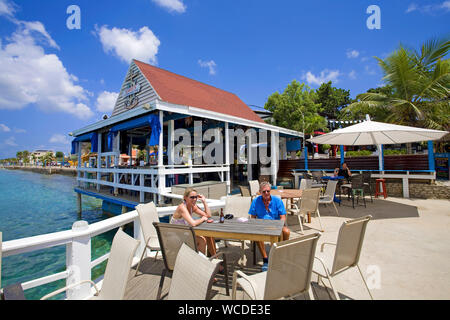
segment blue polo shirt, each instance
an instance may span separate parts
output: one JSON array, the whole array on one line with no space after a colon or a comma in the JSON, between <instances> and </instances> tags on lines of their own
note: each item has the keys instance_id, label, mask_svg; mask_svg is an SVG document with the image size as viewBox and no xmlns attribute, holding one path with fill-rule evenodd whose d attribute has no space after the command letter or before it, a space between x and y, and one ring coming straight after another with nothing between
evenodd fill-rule
<instances>
[{"instance_id":1,"label":"blue polo shirt","mask_svg":"<svg viewBox=\"0 0 450 320\"><path fill-rule=\"evenodd\" d=\"M286 215L286 211L284 205L282 201L279 197L271 196L271 200L269 204L269 211L267 211L265 206L263 202L262 196L258 196L258 197L254 199L251 205L249 212L250 215L257 216L258 219L279 220L281 215Z\"/></svg>"}]
</instances>

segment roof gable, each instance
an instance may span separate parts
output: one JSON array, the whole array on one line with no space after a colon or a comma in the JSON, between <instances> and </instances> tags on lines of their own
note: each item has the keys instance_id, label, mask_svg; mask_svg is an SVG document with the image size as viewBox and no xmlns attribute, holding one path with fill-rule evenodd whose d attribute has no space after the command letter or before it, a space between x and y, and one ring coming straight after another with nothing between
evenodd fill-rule
<instances>
[{"instance_id":1,"label":"roof gable","mask_svg":"<svg viewBox=\"0 0 450 320\"><path fill-rule=\"evenodd\" d=\"M135 64L154 90L157 96L162 100L173 104L189 106L245 119L258 122L265 122L238 97L234 94L203 83L139 61L133 60Z\"/></svg>"}]
</instances>

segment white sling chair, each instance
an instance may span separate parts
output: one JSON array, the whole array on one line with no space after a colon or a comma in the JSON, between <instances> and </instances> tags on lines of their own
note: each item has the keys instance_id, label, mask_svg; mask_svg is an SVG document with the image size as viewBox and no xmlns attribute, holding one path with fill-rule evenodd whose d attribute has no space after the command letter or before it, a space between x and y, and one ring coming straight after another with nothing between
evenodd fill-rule
<instances>
[{"instance_id":1,"label":"white sling chair","mask_svg":"<svg viewBox=\"0 0 450 320\"><path fill-rule=\"evenodd\" d=\"M114 237L103 280L101 290L98 290L97 286L92 280L86 280L76 283L55 291L42 297L41 300L47 299L79 285L85 283L89 283L93 285L96 291L96 293L93 299L106 300L123 300L124 298L132 262L135 253L140 243L140 241L133 238L128 235L121 229L119 229Z\"/></svg>"},{"instance_id":2,"label":"white sling chair","mask_svg":"<svg viewBox=\"0 0 450 320\"><path fill-rule=\"evenodd\" d=\"M145 254L147 253L147 248L151 250L156 250L155 259L156 260L158 253L161 250L156 230L152 222L160 222L156 207L153 202L150 202L146 204L140 204L135 207L139 215L139 219L143 234L145 243L145 247L142 254L139 262L136 268L135 277L137 274L140 266Z\"/></svg>"},{"instance_id":3,"label":"white sling chair","mask_svg":"<svg viewBox=\"0 0 450 320\"><path fill-rule=\"evenodd\" d=\"M238 284L250 298L254 300L270 300L288 297L292 298L300 294L308 293L311 300L314 298L311 288L311 281L312 269L317 242L320 236L319 232L298 238L279 242L272 245L269 255L268 271L259 273L252 275L247 275L240 271L235 271L233 275L232 300L236 300L236 295Z\"/></svg>"},{"instance_id":4,"label":"white sling chair","mask_svg":"<svg viewBox=\"0 0 450 320\"><path fill-rule=\"evenodd\" d=\"M314 263L313 272L318 275L318 283L320 283L322 277L328 279L336 300L340 299L332 280L333 277L353 267L357 267L363 281L371 299L374 300L358 264L366 228L368 223L372 216L368 215L368 216L347 221L343 223L340 229L336 244L325 242L321 245L321 251L322 253L325 245L332 245L336 246L332 265L328 262L332 261L322 254L317 255Z\"/></svg>"}]
</instances>

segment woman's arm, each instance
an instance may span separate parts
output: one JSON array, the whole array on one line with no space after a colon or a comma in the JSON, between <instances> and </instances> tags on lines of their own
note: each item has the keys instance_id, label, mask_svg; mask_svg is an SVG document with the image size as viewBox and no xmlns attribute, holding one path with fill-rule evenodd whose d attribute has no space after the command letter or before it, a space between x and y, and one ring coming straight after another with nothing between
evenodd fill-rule
<instances>
[{"instance_id":1,"label":"woman's arm","mask_svg":"<svg viewBox=\"0 0 450 320\"><path fill-rule=\"evenodd\" d=\"M194 212L199 215L204 216L208 218L212 217L211 212L206 202L206 198L202 195L198 195L198 199L202 201L204 206L205 211L202 211L197 205L193 208L193 212Z\"/></svg>"}]
</instances>

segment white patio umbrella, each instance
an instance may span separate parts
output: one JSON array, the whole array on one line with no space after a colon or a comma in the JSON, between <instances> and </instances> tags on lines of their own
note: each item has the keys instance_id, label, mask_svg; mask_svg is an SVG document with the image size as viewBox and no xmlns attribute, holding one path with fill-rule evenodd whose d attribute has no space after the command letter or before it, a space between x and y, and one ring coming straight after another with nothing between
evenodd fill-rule
<instances>
[{"instance_id":1,"label":"white patio umbrella","mask_svg":"<svg viewBox=\"0 0 450 320\"><path fill-rule=\"evenodd\" d=\"M348 127L335 130L329 133L311 138L307 140L316 144L345 145L349 146L364 145L377 145L378 149L381 150L381 145L386 144L396 144L417 142L434 140L438 140L449 133L444 131L405 126L392 124L373 121L367 116L367 120L363 122ZM379 167L382 168L382 155L379 151Z\"/></svg>"},{"instance_id":2,"label":"white patio umbrella","mask_svg":"<svg viewBox=\"0 0 450 320\"><path fill-rule=\"evenodd\" d=\"M395 144L407 143L434 140L437 140L445 136L448 132L444 131L420 128L398 125L368 120L345 128L335 130L329 133L312 138L307 140L313 143L319 144L342 145L352 146L361 145L372 145Z\"/></svg>"}]
</instances>

